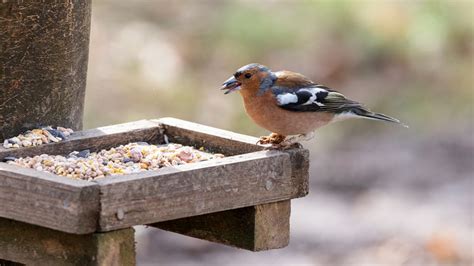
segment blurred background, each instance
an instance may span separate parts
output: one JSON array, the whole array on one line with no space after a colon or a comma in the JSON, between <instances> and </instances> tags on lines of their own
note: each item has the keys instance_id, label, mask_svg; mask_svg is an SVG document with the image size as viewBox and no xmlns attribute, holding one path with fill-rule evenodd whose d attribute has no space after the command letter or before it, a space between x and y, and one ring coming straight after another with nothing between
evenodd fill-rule
<instances>
[{"instance_id":1,"label":"blurred background","mask_svg":"<svg viewBox=\"0 0 474 266\"><path fill-rule=\"evenodd\" d=\"M235 249L151 228L137 227L138 265L436 265L472 265L474 255L473 214L474 132L473 127L474 1L466 1L163 1L93 0L93 10L85 122L87 128L143 119L170 116L250 135L259 136L269 133L252 123L245 113L238 93L224 96L218 89L223 81L243 65L253 62L265 64L274 70L286 69L303 73L319 83L335 88L355 100L362 101L372 109L398 118L409 125L409 129L376 122L360 120L331 125L319 130L314 140L302 144L311 151L311 188L308 197L292 201L291 238L288 248L257 253Z\"/></svg>"}]
</instances>

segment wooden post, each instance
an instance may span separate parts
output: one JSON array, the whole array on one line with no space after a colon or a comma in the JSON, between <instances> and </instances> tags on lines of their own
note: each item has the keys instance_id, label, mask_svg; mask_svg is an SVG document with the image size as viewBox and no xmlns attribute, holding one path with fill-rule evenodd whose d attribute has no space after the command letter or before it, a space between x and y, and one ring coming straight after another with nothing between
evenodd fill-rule
<instances>
[{"instance_id":1,"label":"wooden post","mask_svg":"<svg viewBox=\"0 0 474 266\"><path fill-rule=\"evenodd\" d=\"M271 249L282 248L289 244L289 236L290 200L280 202L265 204L232 210L163 222L152 224L151 226L201 239L224 244L253 251L259 251Z\"/></svg>"},{"instance_id":2,"label":"wooden post","mask_svg":"<svg viewBox=\"0 0 474 266\"><path fill-rule=\"evenodd\" d=\"M11 137L27 129L48 125L70 127L76 130L82 129L82 122L87 70L91 12L91 0L51 1L34 1L2 0L0 7L0 139ZM135 264L134 236L131 228L111 232L82 235L69 234L20 222L0 218L0 258L10 261L35 265L131 265Z\"/></svg>"},{"instance_id":3,"label":"wooden post","mask_svg":"<svg viewBox=\"0 0 474 266\"><path fill-rule=\"evenodd\" d=\"M133 228L124 229L105 233L98 233L82 235L69 234L45 228L11 220L0 218L0 258L9 261L29 265L129 265L134 265L135 261L134 232Z\"/></svg>"},{"instance_id":4,"label":"wooden post","mask_svg":"<svg viewBox=\"0 0 474 266\"><path fill-rule=\"evenodd\" d=\"M2 139L13 136L29 128L48 125L71 127L76 130L82 129L83 106L84 102L88 56L91 9L91 0L55 1L30 1L2 0L0 5L0 133Z\"/></svg>"}]
</instances>

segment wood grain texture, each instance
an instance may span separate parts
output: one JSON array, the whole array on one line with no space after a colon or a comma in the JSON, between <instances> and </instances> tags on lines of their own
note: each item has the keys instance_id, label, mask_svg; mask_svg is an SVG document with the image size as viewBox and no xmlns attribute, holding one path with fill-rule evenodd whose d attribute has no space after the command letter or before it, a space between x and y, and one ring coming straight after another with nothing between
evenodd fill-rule
<instances>
[{"instance_id":1,"label":"wood grain texture","mask_svg":"<svg viewBox=\"0 0 474 266\"><path fill-rule=\"evenodd\" d=\"M290 200L264 204L202 215L157 223L149 225L161 229L197 238L253 251L259 251L271 249L282 248L288 245L289 241Z\"/></svg>"},{"instance_id":2,"label":"wood grain texture","mask_svg":"<svg viewBox=\"0 0 474 266\"><path fill-rule=\"evenodd\" d=\"M3 217L65 232L77 234L84 234L96 231L99 209L99 188L97 184L81 180L76 180L30 169L22 168L0 162L0 217Z\"/></svg>"},{"instance_id":3,"label":"wood grain texture","mask_svg":"<svg viewBox=\"0 0 474 266\"><path fill-rule=\"evenodd\" d=\"M11 137L26 129L47 125L71 127L76 130L82 129L82 122L87 70L91 11L91 0L53 1L15 1L1 1L0 6L0 116L0 139Z\"/></svg>"},{"instance_id":4,"label":"wood grain texture","mask_svg":"<svg viewBox=\"0 0 474 266\"><path fill-rule=\"evenodd\" d=\"M261 151L253 153L224 158L200 163L184 165L173 168L169 167L158 171L144 172L136 175L120 176L99 180L101 199L101 208L99 224L101 231L107 231L139 224L145 224L203 214L288 199L295 197L292 185L290 160L288 154L276 151Z\"/></svg>"},{"instance_id":5,"label":"wood grain texture","mask_svg":"<svg viewBox=\"0 0 474 266\"><path fill-rule=\"evenodd\" d=\"M291 204L289 200L278 202L254 206L255 210L255 225L254 250L258 251L279 248L283 248L289 244L290 232L290 224Z\"/></svg>"},{"instance_id":6,"label":"wood grain texture","mask_svg":"<svg viewBox=\"0 0 474 266\"><path fill-rule=\"evenodd\" d=\"M264 150L264 147L256 144L259 139L254 137L249 136L207 126L174 118L161 118L163 119L151 120L162 124L165 133L171 142L175 142L198 147L204 146L212 152L221 153L227 155L234 155Z\"/></svg>"},{"instance_id":7,"label":"wood grain texture","mask_svg":"<svg viewBox=\"0 0 474 266\"><path fill-rule=\"evenodd\" d=\"M310 165L309 156L309 152L307 149L296 148L290 149L284 151L290 155L291 166L292 170L292 186L294 193L297 197L302 197L306 196L309 192L309 163Z\"/></svg>"},{"instance_id":8,"label":"wood grain texture","mask_svg":"<svg viewBox=\"0 0 474 266\"><path fill-rule=\"evenodd\" d=\"M0 161L8 156L19 157L30 156L44 154L67 154L75 150L79 150L89 149L95 151L105 149L135 141L141 141L157 143L163 143L162 129L158 123L146 120L138 121L103 127L88 130L80 131L73 133L67 140L56 143L51 143L33 147L26 147L14 149L6 149L0 145Z\"/></svg>"},{"instance_id":9,"label":"wood grain texture","mask_svg":"<svg viewBox=\"0 0 474 266\"><path fill-rule=\"evenodd\" d=\"M135 250L134 231L132 228L103 233L98 233L82 235L69 234L37 226L11 220L0 218L0 257L7 260L28 265L46 265L50 266L59 265L87 265L98 266L121 265L135 265Z\"/></svg>"},{"instance_id":10,"label":"wood grain texture","mask_svg":"<svg viewBox=\"0 0 474 266\"><path fill-rule=\"evenodd\" d=\"M66 232L80 234L90 233L96 231L99 211L99 189L97 183L80 180L76 180L47 173L6 164L0 163L0 217L26 222ZM62 142L33 147L14 149L8 149L0 148L0 160L7 156L19 157L37 155L45 153L52 154L66 154L74 150L90 149L93 151L103 149L134 141L162 142L160 126L155 122L142 120L134 122L98 128L74 133L68 140Z\"/></svg>"},{"instance_id":11,"label":"wood grain texture","mask_svg":"<svg viewBox=\"0 0 474 266\"><path fill-rule=\"evenodd\" d=\"M266 149L261 145L257 145L258 138L253 137L224 130L198 124L174 118L163 118L156 120L151 120L161 123L164 130L164 134L172 141L189 145L193 145L197 147L203 146L212 151L222 153L226 155L234 155L257 151ZM280 151L290 154L292 173L293 187L295 191L295 195L302 197L308 194L309 190L309 150L296 147Z\"/></svg>"}]
</instances>

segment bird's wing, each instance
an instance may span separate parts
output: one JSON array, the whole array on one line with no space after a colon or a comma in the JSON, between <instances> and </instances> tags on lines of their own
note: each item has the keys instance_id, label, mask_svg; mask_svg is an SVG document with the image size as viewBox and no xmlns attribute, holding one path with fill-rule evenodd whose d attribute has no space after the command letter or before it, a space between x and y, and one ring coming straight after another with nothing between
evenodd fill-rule
<instances>
[{"instance_id":1,"label":"bird's wing","mask_svg":"<svg viewBox=\"0 0 474 266\"><path fill-rule=\"evenodd\" d=\"M277 79L271 88L276 100L277 105L282 108L290 111L301 112L326 112L336 114L347 114L369 119L386 121L400 124L406 127L406 125L401 124L399 120L382 114L372 112L359 103L355 101L348 99L342 94L325 86L316 84L301 74L287 71L276 72Z\"/></svg>"},{"instance_id":2,"label":"bird's wing","mask_svg":"<svg viewBox=\"0 0 474 266\"><path fill-rule=\"evenodd\" d=\"M288 88L300 88L313 86L318 85L303 75L301 74L289 71L278 71L280 72L275 72L275 74L277 78L274 84L276 86Z\"/></svg>"},{"instance_id":3,"label":"bird's wing","mask_svg":"<svg viewBox=\"0 0 474 266\"><path fill-rule=\"evenodd\" d=\"M287 110L301 112L324 112L339 113L348 111L355 107L358 108L362 107L360 103L348 99L342 94L321 85L312 84L306 87L298 87L300 88L279 86L277 85L272 87L272 91L274 94L277 101L277 105L282 108Z\"/></svg>"}]
</instances>

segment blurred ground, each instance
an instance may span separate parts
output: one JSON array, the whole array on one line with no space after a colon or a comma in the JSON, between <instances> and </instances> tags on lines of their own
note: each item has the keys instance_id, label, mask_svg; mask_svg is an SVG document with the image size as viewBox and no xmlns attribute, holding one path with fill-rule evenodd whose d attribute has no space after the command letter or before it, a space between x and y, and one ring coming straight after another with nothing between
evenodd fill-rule
<instances>
[{"instance_id":1,"label":"blurred ground","mask_svg":"<svg viewBox=\"0 0 474 266\"><path fill-rule=\"evenodd\" d=\"M292 202L291 245L284 249L258 253L247 252L181 236L151 228L137 228L138 264L143 265L273 265L276 261L281 265L472 265L474 254L473 216L474 130L473 121L474 83L473 77L474 53L474 1L144 1L112 1L94 0L85 124L90 127L148 118L171 116L256 136L268 133L253 124L244 114L239 94L224 96L218 89L221 83L240 66L253 62L265 64L276 70L289 69L303 73L318 82L337 89L354 99L364 102L373 109L396 117L410 125L409 129L368 121L356 121L331 125L318 131L316 139L303 144L311 151L311 190L309 196Z\"/></svg>"}]
</instances>

